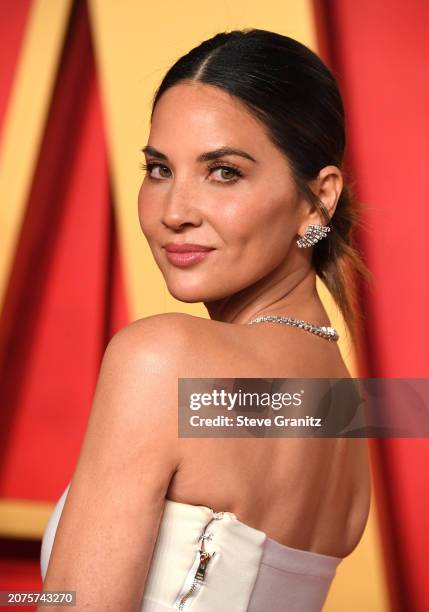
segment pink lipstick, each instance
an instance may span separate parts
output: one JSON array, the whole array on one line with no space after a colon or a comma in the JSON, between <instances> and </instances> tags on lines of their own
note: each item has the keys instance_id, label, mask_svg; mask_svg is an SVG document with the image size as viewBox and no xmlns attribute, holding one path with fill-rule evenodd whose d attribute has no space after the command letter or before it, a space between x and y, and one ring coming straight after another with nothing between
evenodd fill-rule
<instances>
[{"instance_id":1,"label":"pink lipstick","mask_svg":"<svg viewBox=\"0 0 429 612\"><path fill-rule=\"evenodd\" d=\"M164 246L169 262L179 267L186 267L202 260L207 257L211 251L215 250L214 248L192 243L169 243Z\"/></svg>"}]
</instances>

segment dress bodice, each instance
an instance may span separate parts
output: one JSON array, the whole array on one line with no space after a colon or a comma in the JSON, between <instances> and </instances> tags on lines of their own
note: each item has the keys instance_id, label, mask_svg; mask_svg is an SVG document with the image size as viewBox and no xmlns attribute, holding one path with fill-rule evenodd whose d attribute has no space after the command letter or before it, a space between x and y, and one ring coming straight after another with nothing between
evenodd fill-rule
<instances>
[{"instance_id":1,"label":"dress bodice","mask_svg":"<svg viewBox=\"0 0 429 612\"><path fill-rule=\"evenodd\" d=\"M206 506L183 503L167 499L156 542L139 612L164 612L175 610L198 612L315 612L321 610L341 558L289 547L269 538L266 533L240 521L234 513L226 511L217 512ZM57 503L44 532L41 551L41 572L44 580L55 535L70 484Z\"/></svg>"}]
</instances>

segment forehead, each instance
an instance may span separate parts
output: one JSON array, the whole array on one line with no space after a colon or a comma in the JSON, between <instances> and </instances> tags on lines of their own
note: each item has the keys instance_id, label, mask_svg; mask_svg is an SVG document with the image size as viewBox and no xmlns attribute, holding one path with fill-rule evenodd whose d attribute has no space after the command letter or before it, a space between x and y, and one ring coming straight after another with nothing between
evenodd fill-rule
<instances>
[{"instance_id":1,"label":"forehead","mask_svg":"<svg viewBox=\"0 0 429 612\"><path fill-rule=\"evenodd\" d=\"M151 127L151 140L156 138L156 146L159 147L178 142L182 145L199 143L199 148L204 148L206 144L239 145L260 153L273 153L274 146L266 134L266 129L250 112L240 100L222 89L215 86L199 83L179 83L166 91L161 97L154 110Z\"/></svg>"}]
</instances>

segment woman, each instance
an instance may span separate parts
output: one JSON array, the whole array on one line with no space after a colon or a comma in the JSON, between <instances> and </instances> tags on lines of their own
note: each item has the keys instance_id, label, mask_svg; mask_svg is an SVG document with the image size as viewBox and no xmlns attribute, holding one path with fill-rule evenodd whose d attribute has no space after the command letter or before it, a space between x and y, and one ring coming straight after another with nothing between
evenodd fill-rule
<instances>
[{"instance_id":1,"label":"woman","mask_svg":"<svg viewBox=\"0 0 429 612\"><path fill-rule=\"evenodd\" d=\"M149 140L144 149L146 175L140 189L138 207L141 227L172 296L184 302L205 302L210 320L178 313L166 313L139 320L122 329L110 341L103 358L89 422L76 470L46 529L42 549L44 590L76 590L78 609L135 611L188 610L202 611L281 610L309 612L321 609L339 562L355 549L365 528L371 499L366 440L339 438L186 438L177 436L177 387L179 378L350 378L316 287L317 273L330 289L353 333L354 313L344 270L366 271L351 244L351 231L357 218L356 206L344 181L341 167L345 144L343 104L334 78L315 53L291 38L263 30L251 29L217 34L178 60L167 73L155 95ZM310 323L299 328L294 318Z\"/></svg>"}]
</instances>

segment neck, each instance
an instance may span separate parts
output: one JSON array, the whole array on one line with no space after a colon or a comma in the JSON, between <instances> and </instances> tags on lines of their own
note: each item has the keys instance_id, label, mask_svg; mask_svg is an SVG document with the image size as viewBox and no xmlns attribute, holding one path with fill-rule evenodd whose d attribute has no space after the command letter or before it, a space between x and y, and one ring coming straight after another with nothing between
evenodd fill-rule
<instances>
[{"instance_id":1,"label":"neck","mask_svg":"<svg viewBox=\"0 0 429 612\"><path fill-rule=\"evenodd\" d=\"M278 315L303 319L307 318L318 324L330 324L316 288L316 275L312 266L303 267L284 275L284 271L276 270L266 277L237 293L217 301L205 303L207 309L211 319L230 323L243 324L260 315Z\"/></svg>"}]
</instances>

